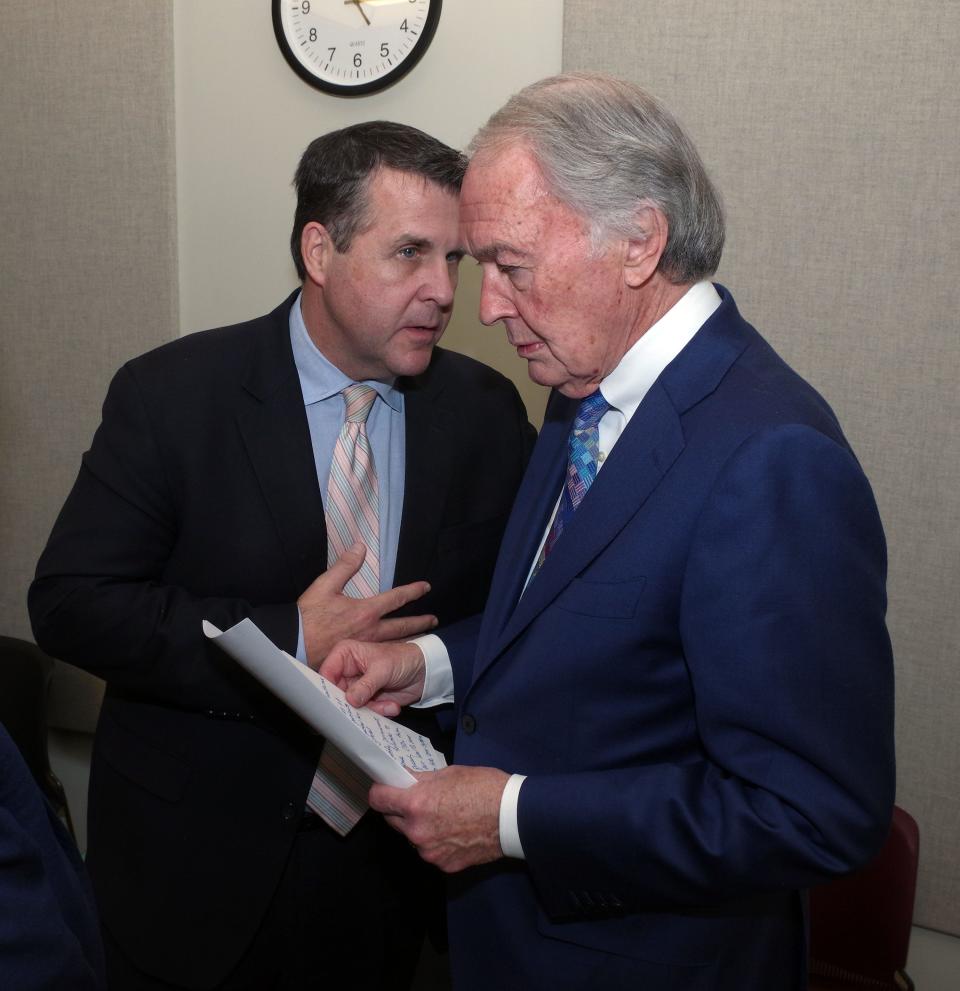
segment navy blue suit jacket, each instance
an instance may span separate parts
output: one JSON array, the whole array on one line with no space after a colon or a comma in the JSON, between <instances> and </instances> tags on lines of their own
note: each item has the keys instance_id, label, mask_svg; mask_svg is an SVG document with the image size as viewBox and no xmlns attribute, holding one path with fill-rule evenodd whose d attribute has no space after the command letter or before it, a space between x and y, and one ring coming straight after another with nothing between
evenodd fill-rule
<instances>
[{"instance_id":1,"label":"navy blue suit jacket","mask_svg":"<svg viewBox=\"0 0 960 991\"><path fill-rule=\"evenodd\" d=\"M566 440L577 403L555 394L507 527L481 629L466 624L447 631L460 714L456 761L527 774L517 812L526 862L503 860L456 876L450 906L451 952L458 989L631 988L781 991L805 986L803 888L864 863L886 836L894 790L892 657L885 625L885 542L870 487L830 408L740 316L731 297L721 288L722 305L651 388L544 566L523 593L527 572L561 486Z\"/></svg>"},{"instance_id":2,"label":"navy blue suit jacket","mask_svg":"<svg viewBox=\"0 0 960 991\"><path fill-rule=\"evenodd\" d=\"M0 987L22 991L62 988L74 991L102 991L105 985L102 948L93 898L78 852L69 836L43 797L10 736L0 724Z\"/></svg>"}]
</instances>

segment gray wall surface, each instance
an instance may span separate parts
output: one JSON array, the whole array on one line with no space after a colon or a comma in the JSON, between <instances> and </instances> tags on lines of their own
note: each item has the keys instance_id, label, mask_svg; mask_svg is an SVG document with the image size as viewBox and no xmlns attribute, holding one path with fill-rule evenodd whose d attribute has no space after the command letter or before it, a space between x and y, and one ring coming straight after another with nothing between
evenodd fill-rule
<instances>
[{"instance_id":1,"label":"gray wall surface","mask_svg":"<svg viewBox=\"0 0 960 991\"><path fill-rule=\"evenodd\" d=\"M483 6L448 3L429 53L401 85L358 100L331 97L313 90L289 69L274 39L269 3L259 0L169 0L72 3L59 0L35 8L0 0L0 193L4 222L0 235L0 279L4 303L0 328L0 450L8 469L0 490L0 633L30 639L25 595L36 561L92 437L110 377L123 361L183 333L256 316L273 308L296 284L287 242L294 204L291 178L301 150L318 134L361 119L405 120L459 147L513 90L560 69L562 0L534 0L518 11L511 0L486 0ZM70 799L81 848L85 846L85 801L90 745L103 685L69 665L57 666L51 695L52 755ZM444 343L514 374L534 419L540 418L546 394L528 380L500 327L485 330L476 322L479 268L464 261L458 304ZM512 32L504 39L499 24L509 15Z\"/></svg>"},{"instance_id":2,"label":"gray wall surface","mask_svg":"<svg viewBox=\"0 0 960 991\"><path fill-rule=\"evenodd\" d=\"M93 0L80 4L57 0L40 5L21 5L4 0L0 52L0 176L0 264L4 300L0 313L0 460L6 467L0 499L0 628L5 634L30 639L25 593L39 554L94 431L109 378L123 360L178 335L174 153L172 11L167 3L144 5ZM62 664L54 676L54 724L91 729L99 694L99 683Z\"/></svg>"},{"instance_id":3,"label":"gray wall surface","mask_svg":"<svg viewBox=\"0 0 960 991\"><path fill-rule=\"evenodd\" d=\"M732 289L741 311L832 403L875 488L889 543L889 623L898 665L898 801L920 822L921 878L915 921L947 932L960 933L960 679L956 676L960 639L960 377L956 297L960 251L960 5L924 0L905 5L886 0L794 3L787 0L728 0L706 5L696 0L565 0L564 70L603 71L634 81L663 99L688 127L725 198L730 236L718 279Z\"/></svg>"}]
</instances>

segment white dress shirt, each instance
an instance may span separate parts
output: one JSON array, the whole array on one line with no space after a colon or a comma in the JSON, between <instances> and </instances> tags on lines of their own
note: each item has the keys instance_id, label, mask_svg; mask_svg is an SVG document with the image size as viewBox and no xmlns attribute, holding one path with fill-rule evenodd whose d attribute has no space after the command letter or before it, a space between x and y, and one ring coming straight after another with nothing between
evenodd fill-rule
<instances>
[{"instance_id":1,"label":"white dress shirt","mask_svg":"<svg viewBox=\"0 0 960 991\"><path fill-rule=\"evenodd\" d=\"M722 302L711 282L705 281L693 285L678 302L642 335L626 353L614 369L600 384L600 391L611 407L599 422L599 473L647 392L662 372L689 342ZM419 645L425 657L425 682L419 708L453 700L453 679L449 656L440 636L428 634L410 641ZM501 849L506 857L524 858L516 816L524 774L512 774L501 798L499 824ZM555 507L530 566L531 572L552 524L560 499L559 493Z\"/></svg>"}]
</instances>

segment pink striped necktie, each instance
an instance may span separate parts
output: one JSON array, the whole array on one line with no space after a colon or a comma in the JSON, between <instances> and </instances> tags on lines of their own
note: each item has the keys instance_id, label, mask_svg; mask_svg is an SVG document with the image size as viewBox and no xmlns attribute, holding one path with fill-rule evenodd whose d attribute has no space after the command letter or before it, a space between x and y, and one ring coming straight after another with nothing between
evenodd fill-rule
<instances>
[{"instance_id":1,"label":"pink striped necktie","mask_svg":"<svg viewBox=\"0 0 960 991\"><path fill-rule=\"evenodd\" d=\"M362 567L345 587L345 594L355 598L364 598L378 594L380 590L379 561L379 501L377 476L366 428L366 421L377 394L372 387L354 383L342 391L346 406L346 417L334 449L327 491L326 520L328 539L328 565L333 563L356 541L363 543L367 549Z\"/></svg>"},{"instance_id":2,"label":"pink striped necktie","mask_svg":"<svg viewBox=\"0 0 960 991\"><path fill-rule=\"evenodd\" d=\"M353 384L342 391L346 406L345 420L334 449L327 491L326 520L328 539L328 565L333 563L356 541L362 542L367 549L361 570L344 586L344 594L356 598L365 598L379 594L379 505L378 484L372 452L366 430L366 421L377 394L371 386ZM306 805L341 835L346 835L367 809L366 797L371 781L353 765L330 742L325 742Z\"/></svg>"}]
</instances>

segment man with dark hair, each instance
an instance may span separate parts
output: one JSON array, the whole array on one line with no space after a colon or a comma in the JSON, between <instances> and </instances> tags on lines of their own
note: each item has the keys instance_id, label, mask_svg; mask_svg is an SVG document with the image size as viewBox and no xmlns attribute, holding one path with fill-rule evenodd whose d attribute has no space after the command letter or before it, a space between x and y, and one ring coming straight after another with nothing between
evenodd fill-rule
<instances>
[{"instance_id":1,"label":"man with dark hair","mask_svg":"<svg viewBox=\"0 0 960 991\"><path fill-rule=\"evenodd\" d=\"M533 380L552 389L545 422L512 512L482 622L461 623L409 645L348 643L330 652L321 671L348 688L350 701L393 713L401 703L455 697L459 713L455 765L424 776L408 791L374 785L369 801L433 863L453 875L449 913L451 962L457 991L503 990L803 991L806 987L803 888L864 864L886 837L894 794L892 658L885 623L885 544L873 493L831 410L740 315L729 291L709 281L720 261L724 231L719 199L692 143L666 108L635 85L592 75L548 79L519 92L480 131L461 194L464 245L482 264L481 321L501 322Z\"/></svg>"},{"instance_id":2,"label":"man with dark hair","mask_svg":"<svg viewBox=\"0 0 960 991\"><path fill-rule=\"evenodd\" d=\"M281 647L316 668L332 644L348 635L374 641L407 636L476 612L483 605L505 521L533 435L515 387L484 365L435 347L450 317L461 254L456 203L465 163L460 154L409 126L374 121L327 135L310 144L296 172L297 210L291 248L304 285L271 314L251 322L185 337L125 364L110 386L100 427L38 565L29 600L35 635L46 650L107 680L91 771L88 861L103 920L110 982L120 989L404 988L409 984L435 887L405 843L369 813L353 825L342 817L323 742L204 639L203 618L224 629L249 616Z\"/></svg>"},{"instance_id":3,"label":"man with dark hair","mask_svg":"<svg viewBox=\"0 0 960 991\"><path fill-rule=\"evenodd\" d=\"M307 277L300 243L303 229L310 222L322 218L333 244L339 252L348 252L355 235L369 222L367 181L371 174L382 167L417 176L454 195L458 195L466 166L465 156L432 137L405 125L384 121L378 121L354 126L317 137L305 150L294 176L297 201L291 237L291 251L300 281Z\"/></svg>"}]
</instances>

